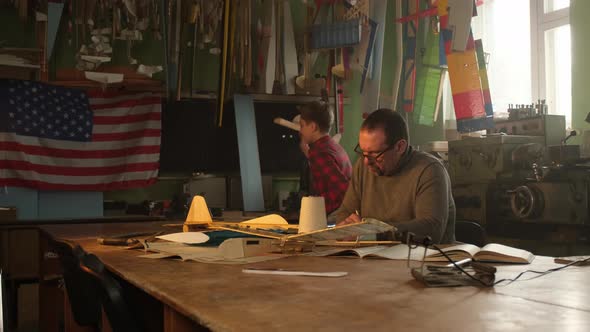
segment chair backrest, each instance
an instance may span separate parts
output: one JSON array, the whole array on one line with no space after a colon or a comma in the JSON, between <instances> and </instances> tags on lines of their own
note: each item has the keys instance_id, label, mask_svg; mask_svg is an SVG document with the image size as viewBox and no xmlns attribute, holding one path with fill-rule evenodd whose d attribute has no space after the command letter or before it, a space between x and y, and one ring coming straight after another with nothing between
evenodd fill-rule
<instances>
[{"instance_id":1,"label":"chair backrest","mask_svg":"<svg viewBox=\"0 0 590 332\"><path fill-rule=\"evenodd\" d=\"M105 268L103 264L95 255L86 253L80 246L64 241L54 241L53 246L59 255L61 264L64 270L64 280L74 319L78 325L100 328L102 322L101 317L103 307L113 332L130 332L139 331L134 318L130 313L123 297L121 286Z\"/></svg>"},{"instance_id":2,"label":"chair backrest","mask_svg":"<svg viewBox=\"0 0 590 332\"><path fill-rule=\"evenodd\" d=\"M472 244L481 247L485 246L487 243L487 238L486 233L483 227L479 224L473 221L463 220L457 220L455 224L455 236L457 241Z\"/></svg>"},{"instance_id":3,"label":"chair backrest","mask_svg":"<svg viewBox=\"0 0 590 332\"><path fill-rule=\"evenodd\" d=\"M80 268L81 259L86 254L78 245L65 241L52 241L52 247L59 256L60 262L63 269L63 275L65 286L73 317L77 324L81 326L89 326L99 328L101 321L101 300L98 285L95 279L91 277Z\"/></svg>"},{"instance_id":4,"label":"chair backrest","mask_svg":"<svg viewBox=\"0 0 590 332\"><path fill-rule=\"evenodd\" d=\"M102 304L112 329L115 332L139 332L137 322L131 313L127 304L124 299L122 289L118 282L105 268L103 263L94 254L86 254L82 259L81 264L81 268L89 275L93 277L100 286Z\"/></svg>"}]
</instances>

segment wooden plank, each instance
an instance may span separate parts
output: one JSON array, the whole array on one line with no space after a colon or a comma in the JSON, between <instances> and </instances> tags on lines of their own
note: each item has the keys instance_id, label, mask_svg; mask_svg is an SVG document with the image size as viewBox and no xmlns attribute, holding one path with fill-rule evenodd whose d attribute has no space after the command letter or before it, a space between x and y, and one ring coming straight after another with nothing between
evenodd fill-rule
<instances>
[{"instance_id":1,"label":"wooden plank","mask_svg":"<svg viewBox=\"0 0 590 332\"><path fill-rule=\"evenodd\" d=\"M264 73L265 80L264 78L265 85L264 92L267 94L273 94L273 85L275 77L275 70L277 62L277 46L276 42L277 38L277 34L276 27L277 21L275 13L275 1L270 1L269 7L271 7L270 12L270 23L269 27L270 31L269 45L265 59L266 59L265 74Z\"/></svg>"},{"instance_id":2,"label":"wooden plank","mask_svg":"<svg viewBox=\"0 0 590 332\"><path fill-rule=\"evenodd\" d=\"M228 60L229 52L229 43L230 37L229 35L231 26L230 25L231 1L227 0L224 0L223 19L223 32L221 65L220 66L220 77L218 89L217 112L216 114L218 127L221 127L223 122L223 116L228 83L226 81L230 67L231 58Z\"/></svg>"},{"instance_id":3,"label":"wooden plank","mask_svg":"<svg viewBox=\"0 0 590 332\"><path fill-rule=\"evenodd\" d=\"M164 332L182 332L205 331L210 331L203 327L199 327L194 321L179 313L176 310L169 306L165 305L164 308Z\"/></svg>"},{"instance_id":4,"label":"wooden plank","mask_svg":"<svg viewBox=\"0 0 590 332\"><path fill-rule=\"evenodd\" d=\"M272 8L272 1L266 1L261 4L260 9L257 15L258 16L257 27L257 53L255 67L256 65L256 72L258 77L257 84L257 91L264 94L266 90L266 68L268 60L267 57L270 48Z\"/></svg>"},{"instance_id":5,"label":"wooden plank","mask_svg":"<svg viewBox=\"0 0 590 332\"><path fill-rule=\"evenodd\" d=\"M452 46L452 50L462 52L466 50L471 31L471 19L473 15L474 0L448 0L449 12L449 16L448 27L453 31Z\"/></svg>"},{"instance_id":6,"label":"wooden plank","mask_svg":"<svg viewBox=\"0 0 590 332\"><path fill-rule=\"evenodd\" d=\"M367 53L367 57L370 54L369 62L366 62L361 83L362 103L364 110L371 112L379 108L379 99L380 93L383 57L383 49L385 32L385 28L388 21L386 18L387 5L389 1L370 1L370 20L369 24L372 28L375 27L376 31L371 31L370 37L375 32L374 43L369 43L370 48Z\"/></svg>"},{"instance_id":7,"label":"wooden plank","mask_svg":"<svg viewBox=\"0 0 590 332\"><path fill-rule=\"evenodd\" d=\"M416 73L416 57L417 45L418 19L412 19L403 24L403 42L404 48L402 66L402 86L401 90L402 100L402 109L407 112L413 112L414 108L415 87ZM404 10L405 16L416 15L419 11L418 1L410 0L404 0Z\"/></svg>"},{"instance_id":8,"label":"wooden plank","mask_svg":"<svg viewBox=\"0 0 590 332\"><path fill-rule=\"evenodd\" d=\"M295 94L295 80L298 75L298 65L297 56L291 11L291 5L290 1L285 1L283 6L284 26L284 37L283 41L284 49L284 68L286 88L287 94L291 95Z\"/></svg>"},{"instance_id":9,"label":"wooden plank","mask_svg":"<svg viewBox=\"0 0 590 332\"><path fill-rule=\"evenodd\" d=\"M254 212L259 211L264 211L264 203L262 187L262 177L261 175L257 133L254 108L254 104L252 96L235 94L234 97L234 105L240 163L240 173L242 181L242 189L244 205L244 211Z\"/></svg>"}]
</instances>

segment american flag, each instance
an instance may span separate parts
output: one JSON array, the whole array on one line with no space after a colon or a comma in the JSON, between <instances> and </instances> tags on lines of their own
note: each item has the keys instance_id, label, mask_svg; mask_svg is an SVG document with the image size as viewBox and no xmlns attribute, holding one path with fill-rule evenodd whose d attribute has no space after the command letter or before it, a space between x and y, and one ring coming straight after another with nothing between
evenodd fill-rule
<instances>
[{"instance_id":1,"label":"american flag","mask_svg":"<svg viewBox=\"0 0 590 332\"><path fill-rule=\"evenodd\" d=\"M6 80L0 82L0 186L20 186L46 190L103 191L145 186L155 183L158 174L161 133L161 98L151 93L128 94L77 90L30 81Z\"/></svg>"}]
</instances>

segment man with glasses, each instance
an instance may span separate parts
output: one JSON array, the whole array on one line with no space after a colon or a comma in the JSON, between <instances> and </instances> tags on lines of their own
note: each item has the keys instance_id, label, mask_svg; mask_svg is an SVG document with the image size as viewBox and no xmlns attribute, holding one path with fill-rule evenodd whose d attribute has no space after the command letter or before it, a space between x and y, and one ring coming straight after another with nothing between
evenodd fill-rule
<instances>
[{"instance_id":1,"label":"man with glasses","mask_svg":"<svg viewBox=\"0 0 590 332\"><path fill-rule=\"evenodd\" d=\"M348 186L352 171L352 166L348 156L344 149L330 137L329 132L333 122L333 115L327 103L314 101L305 105L300 108L300 127L301 149L308 160L311 177L310 189L312 195L320 196L324 197L326 212L330 213L337 209L341 204L343 198Z\"/></svg>"},{"instance_id":2,"label":"man with glasses","mask_svg":"<svg viewBox=\"0 0 590 332\"><path fill-rule=\"evenodd\" d=\"M432 155L415 150L408 144L408 132L405 120L399 113L386 109L379 109L369 115L363 123L359 135L359 142L354 151L360 155L354 166L351 181L341 206L334 214L338 225L359 222L364 217L376 218L395 226L400 232L409 231L421 236L430 236L435 243L454 243L455 208L449 175L441 162ZM378 240L391 240L391 234L378 234Z\"/></svg>"}]
</instances>

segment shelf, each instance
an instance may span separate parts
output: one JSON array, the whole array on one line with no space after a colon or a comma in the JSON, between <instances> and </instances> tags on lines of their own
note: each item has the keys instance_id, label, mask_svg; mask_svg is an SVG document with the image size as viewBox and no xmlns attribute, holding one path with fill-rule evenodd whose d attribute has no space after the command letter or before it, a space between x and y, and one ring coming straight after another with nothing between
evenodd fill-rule
<instances>
[{"instance_id":1,"label":"shelf","mask_svg":"<svg viewBox=\"0 0 590 332\"><path fill-rule=\"evenodd\" d=\"M110 89L123 89L127 91L155 92L163 94L164 90L161 82L155 80L147 79L142 80L140 79L124 79L122 83L107 84L106 87ZM90 89L97 88L99 89L104 87L105 85L98 82L87 80L54 80L47 83L65 87Z\"/></svg>"},{"instance_id":2,"label":"shelf","mask_svg":"<svg viewBox=\"0 0 590 332\"><path fill-rule=\"evenodd\" d=\"M39 60L39 56L44 50L37 48L22 48L6 47L2 47L0 50L0 66L23 68L40 70L42 65L38 64Z\"/></svg>"},{"instance_id":3,"label":"shelf","mask_svg":"<svg viewBox=\"0 0 590 332\"><path fill-rule=\"evenodd\" d=\"M289 176L284 176L282 177L273 177L272 181L299 181L300 179L301 178L297 176L287 177Z\"/></svg>"},{"instance_id":4,"label":"shelf","mask_svg":"<svg viewBox=\"0 0 590 332\"><path fill-rule=\"evenodd\" d=\"M32 69L40 69L41 67L40 65L30 64L25 63L5 62L0 59L0 66L14 67Z\"/></svg>"},{"instance_id":5,"label":"shelf","mask_svg":"<svg viewBox=\"0 0 590 332\"><path fill-rule=\"evenodd\" d=\"M262 94L246 94L253 97L254 102L263 103L279 103L302 104L314 101L320 100L320 96L292 95L284 95ZM217 95L212 92L200 92L198 93L193 93L192 97L189 93L184 93L181 95L182 99L210 100L217 100ZM344 100L344 104L349 104L350 102L349 98L345 97ZM330 103L333 103L333 96L330 96L329 99ZM232 102L231 96L228 100L228 102Z\"/></svg>"},{"instance_id":6,"label":"shelf","mask_svg":"<svg viewBox=\"0 0 590 332\"><path fill-rule=\"evenodd\" d=\"M253 98L255 102L276 103L301 103L301 104L320 100L320 96L314 96L292 95L284 95L262 94L250 94Z\"/></svg>"}]
</instances>

